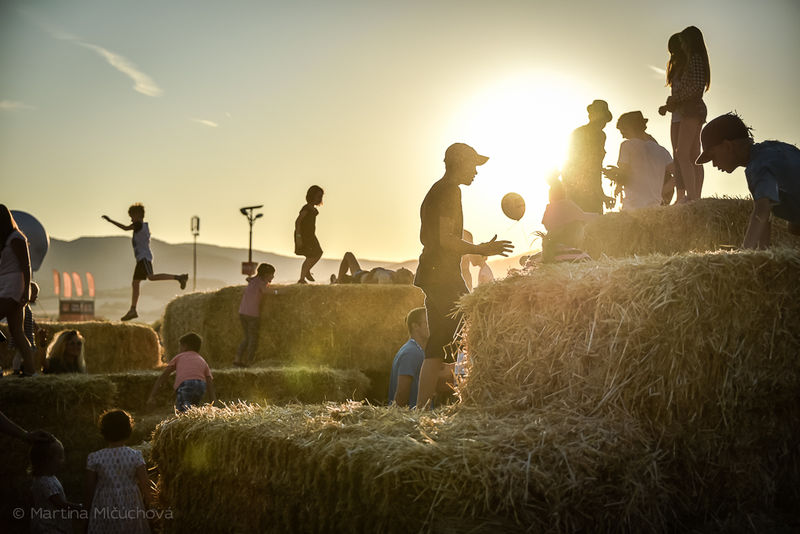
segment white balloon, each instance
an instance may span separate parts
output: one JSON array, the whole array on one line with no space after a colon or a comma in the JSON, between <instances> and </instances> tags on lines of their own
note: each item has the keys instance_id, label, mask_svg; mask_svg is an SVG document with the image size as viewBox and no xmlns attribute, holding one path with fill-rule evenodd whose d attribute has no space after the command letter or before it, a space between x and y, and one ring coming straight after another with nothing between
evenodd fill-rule
<instances>
[{"instance_id":1,"label":"white balloon","mask_svg":"<svg viewBox=\"0 0 800 534\"><path fill-rule=\"evenodd\" d=\"M48 251L50 239L43 225L33 216L25 212L15 210L11 210L12 215L20 229L27 237L30 253L31 269L36 272L40 267Z\"/></svg>"}]
</instances>

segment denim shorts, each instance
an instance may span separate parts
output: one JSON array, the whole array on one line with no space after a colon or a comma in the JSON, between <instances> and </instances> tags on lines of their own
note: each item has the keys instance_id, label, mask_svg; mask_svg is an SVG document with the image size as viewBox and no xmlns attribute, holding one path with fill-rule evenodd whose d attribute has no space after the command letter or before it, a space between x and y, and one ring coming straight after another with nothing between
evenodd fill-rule
<instances>
[{"instance_id":1,"label":"denim shorts","mask_svg":"<svg viewBox=\"0 0 800 534\"><path fill-rule=\"evenodd\" d=\"M206 385L205 381L196 379L186 380L181 383L176 391L176 398L175 407L179 412L183 412L194 406L198 406L206 390Z\"/></svg>"}]
</instances>

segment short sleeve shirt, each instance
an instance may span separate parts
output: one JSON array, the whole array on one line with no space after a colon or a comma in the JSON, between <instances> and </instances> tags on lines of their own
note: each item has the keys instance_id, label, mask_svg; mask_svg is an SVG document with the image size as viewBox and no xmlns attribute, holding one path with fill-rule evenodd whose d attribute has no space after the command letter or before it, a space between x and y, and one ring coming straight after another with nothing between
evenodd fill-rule
<instances>
[{"instance_id":1,"label":"short sleeve shirt","mask_svg":"<svg viewBox=\"0 0 800 534\"><path fill-rule=\"evenodd\" d=\"M132 243L136 261L146 260L152 262L153 258L150 248L150 237L151 237L148 223L144 222L135 222L133 225L133 230Z\"/></svg>"},{"instance_id":2,"label":"short sleeve shirt","mask_svg":"<svg viewBox=\"0 0 800 534\"><path fill-rule=\"evenodd\" d=\"M244 290L239 309L239 314L254 317L260 317L260 307L262 296L267 290L268 285L262 278L255 276L250 278L247 285Z\"/></svg>"},{"instance_id":3,"label":"short sleeve shirt","mask_svg":"<svg viewBox=\"0 0 800 534\"><path fill-rule=\"evenodd\" d=\"M751 149L750 160L745 169L745 173L749 190L754 200L768 197L772 205L772 211L776 216L800 225L800 149L790 144L777 141L766 141L754 144Z\"/></svg>"},{"instance_id":4,"label":"short sleeve shirt","mask_svg":"<svg viewBox=\"0 0 800 534\"><path fill-rule=\"evenodd\" d=\"M33 515L31 519L30 532L35 533L72 533L72 527L70 519L66 512L55 508L49 499L55 495L60 495L62 499L66 500L65 492L59 480L54 476L35 476L31 484L31 490L34 508L41 510L41 513Z\"/></svg>"},{"instance_id":5,"label":"short sleeve shirt","mask_svg":"<svg viewBox=\"0 0 800 534\"><path fill-rule=\"evenodd\" d=\"M628 183L624 185L625 196L622 209L628 210L660 205L662 199L661 194L666 168L672 161L672 157L668 151L653 140L633 139L627 139L621 144L618 162L619 167L627 166L629 170Z\"/></svg>"},{"instance_id":6,"label":"short sleeve shirt","mask_svg":"<svg viewBox=\"0 0 800 534\"><path fill-rule=\"evenodd\" d=\"M173 386L176 391L181 383L187 380L201 380L206 382L208 378L213 378L209 366L199 353L192 351L186 351L177 355L168 363L167 368L175 369L175 378Z\"/></svg>"},{"instance_id":7,"label":"short sleeve shirt","mask_svg":"<svg viewBox=\"0 0 800 534\"><path fill-rule=\"evenodd\" d=\"M461 203L461 192L458 184L440 179L431 188L423 201L420 211L421 226L420 233L420 240L423 245L423 250L419 260L419 265L414 284L424 289L426 286L447 284L461 281L460 261L461 255L446 251L440 244L440 218L447 218L454 221L453 231L457 236L461 236L463 232L463 215Z\"/></svg>"},{"instance_id":8,"label":"short sleeve shirt","mask_svg":"<svg viewBox=\"0 0 800 534\"><path fill-rule=\"evenodd\" d=\"M388 396L389 402L391 403L396 393L398 384L399 376L412 376L412 383L409 396L409 407L414 408L416 403L420 370L425 357L424 351L415 340L409 339L399 350L394 358L391 371L390 382Z\"/></svg>"}]
</instances>

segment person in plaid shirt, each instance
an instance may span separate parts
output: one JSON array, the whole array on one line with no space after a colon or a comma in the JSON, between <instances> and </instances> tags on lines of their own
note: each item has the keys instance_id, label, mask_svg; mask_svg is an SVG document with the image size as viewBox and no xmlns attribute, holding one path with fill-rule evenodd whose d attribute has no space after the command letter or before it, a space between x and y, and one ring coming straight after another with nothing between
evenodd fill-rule
<instances>
[{"instance_id":1,"label":"person in plaid shirt","mask_svg":"<svg viewBox=\"0 0 800 534\"><path fill-rule=\"evenodd\" d=\"M702 96L710 87L710 68L708 54L702 33L696 26L689 26L680 33L680 40L687 59L684 67L676 73L677 83L672 83L672 93L667 99L666 104L659 108L659 114L664 115L667 111L680 114L675 155L688 200L700 199L704 176L703 168L695 162L700 153L700 134L702 126L706 121L707 109Z\"/></svg>"}]
</instances>

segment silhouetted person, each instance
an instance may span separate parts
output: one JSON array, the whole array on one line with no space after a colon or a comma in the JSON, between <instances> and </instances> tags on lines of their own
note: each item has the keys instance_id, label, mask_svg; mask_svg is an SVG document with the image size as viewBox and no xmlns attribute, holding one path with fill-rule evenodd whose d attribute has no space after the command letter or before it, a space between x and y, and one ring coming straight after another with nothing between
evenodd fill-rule
<instances>
[{"instance_id":1,"label":"silhouetted person","mask_svg":"<svg viewBox=\"0 0 800 534\"><path fill-rule=\"evenodd\" d=\"M571 138L568 160L562 172L563 181L567 196L585 211L602 214L604 204L609 208L614 206L614 199L605 195L602 186L602 174L603 160L606 153L605 148L606 135L603 129L612 118L607 102L600 100L595 100L587 108L589 122L573 131Z\"/></svg>"},{"instance_id":2,"label":"silhouetted person","mask_svg":"<svg viewBox=\"0 0 800 534\"><path fill-rule=\"evenodd\" d=\"M409 270L402 267L396 270L393 270L381 267L376 267L368 271L361 268L360 264L353 253L348 251L345 254L340 264L338 275L331 275L331 284L412 284L414 279L413 273Z\"/></svg>"},{"instance_id":3,"label":"silhouetted person","mask_svg":"<svg viewBox=\"0 0 800 534\"><path fill-rule=\"evenodd\" d=\"M34 374L37 366L34 361L34 353L24 333L24 309L30 298L31 284L31 270L29 249L27 239L17 225L9 209L4 205L0 203L0 319L6 317L10 334L23 358L23 376L28 376Z\"/></svg>"},{"instance_id":4,"label":"silhouetted person","mask_svg":"<svg viewBox=\"0 0 800 534\"><path fill-rule=\"evenodd\" d=\"M639 110L622 114L617 123L617 127L625 140L620 146L617 167L611 167L605 171L607 176L613 176L618 188L625 192L621 210L625 211L661 205L665 176L670 176L674 166L672 157L666 149L657 143L653 137L646 132L647 120Z\"/></svg>"},{"instance_id":5,"label":"silhouetted person","mask_svg":"<svg viewBox=\"0 0 800 534\"><path fill-rule=\"evenodd\" d=\"M708 55L702 33L696 26L688 26L679 35L685 57L685 65L681 67L681 62L677 59L672 78L672 92L665 105L659 108L659 112L662 116L668 111L680 114L677 129L677 145L675 149L675 158L688 200L700 199L704 177L702 166L696 165L695 161L700 152L700 131L707 118L707 109L703 99L703 93L709 89L711 77ZM668 77L670 72L668 64Z\"/></svg>"},{"instance_id":6,"label":"silhouetted person","mask_svg":"<svg viewBox=\"0 0 800 534\"><path fill-rule=\"evenodd\" d=\"M128 212L131 221L131 225L124 225L112 219L107 214L101 217L124 231L133 231L132 242L136 263L133 275L132 286L131 309L119 320L127 321L138 317L137 306L140 293L140 285L142 280L156 281L173 280L178 281L181 290L185 289L189 277L186 273L178 275L174 274L155 273L152 265L153 257L150 247L150 232L148 223L144 222L145 212L144 206L138 202L129 207Z\"/></svg>"},{"instance_id":7,"label":"silhouetted person","mask_svg":"<svg viewBox=\"0 0 800 534\"><path fill-rule=\"evenodd\" d=\"M668 50L670 54L666 71L666 83L671 89L671 95L678 93L680 85L679 74L683 72L687 63L687 58L679 33L671 35L668 41ZM670 134L673 159L677 159L677 154L681 113L677 107L671 111L671 119ZM681 175L679 166L675 165L673 173L673 182L675 193L676 203L686 203L686 188ZM667 105L659 107L659 112L663 117L667 112ZM664 204L669 204L672 196L671 191L669 195L664 194Z\"/></svg>"},{"instance_id":8,"label":"silhouetted person","mask_svg":"<svg viewBox=\"0 0 800 534\"><path fill-rule=\"evenodd\" d=\"M298 283L303 284L314 280L310 270L319 261L323 252L315 233L315 226L316 217L319 213L316 207L322 204L324 192L322 188L313 184L306 193L306 203L301 209L295 223L295 254L306 257L301 267L300 277Z\"/></svg>"},{"instance_id":9,"label":"silhouetted person","mask_svg":"<svg viewBox=\"0 0 800 534\"><path fill-rule=\"evenodd\" d=\"M479 154L471 147L463 143L454 143L445 152L445 172L442 178L433 184L422 203L420 211L421 224L420 237L423 247L414 283L424 291L427 316L430 334L420 375L417 407L422 408L435 396L438 378L442 375L445 356L453 357L448 347L452 343L460 320L458 316L451 316L457 300L467 291L460 269L461 257L465 254L476 254L484 256L501 255L505 256L514 249L509 240L496 241L496 236L490 241L476 245L463 241L463 217L460 185L471 185L477 173L477 166L485 164L488 158Z\"/></svg>"},{"instance_id":10,"label":"silhouetted person","mask_svg":"<svg viewBox=\"0 0 800 534\"><path fill-rule=\"evenodd\" d=\"M742 248L767 248L770 244L771 214L788 221L788 231L795 235L800 235L800 149L793 145L777 141L754 142L750 129L736 114L730 113L718 117L709 122L702 131L702 152L696 162L702 164L711 161L716 168L731 174L737 167L744 166L747 184L754 201L753 208Z\"/></svg>"}]
</instances>

